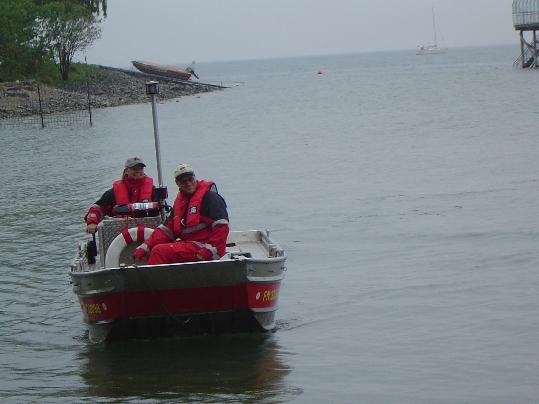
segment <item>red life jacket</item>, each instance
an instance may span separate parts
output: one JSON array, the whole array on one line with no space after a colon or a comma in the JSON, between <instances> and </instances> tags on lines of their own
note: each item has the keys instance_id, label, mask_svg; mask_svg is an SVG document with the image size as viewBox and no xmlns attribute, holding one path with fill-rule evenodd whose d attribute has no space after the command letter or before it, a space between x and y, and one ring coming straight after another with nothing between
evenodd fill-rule
<instances>
[{"instance_id":1,"label":"red life jacket","mask_svg":"<svg viewBox=\"0 0 539 404\"><path fill-rule=\"evenodd\" d=\"M174 203L173 209L174 213L173 224L173 229L175 234L185 240L205 241L209 237L212 224L214 220L210 218L201 215L201 209L202 201L205 195L214 184L212 181L204 180L197 180L197 187L193 195L188 197L179 192Z\"/></svg>"},{"instance_id":2,"label":"red life jacket","mask_svg":"<svg viewBox=\"0 0 539 404\"><path fill-rule=\"evenodd\" d=\"M116 205L125 205L131 203L140 202L145 200L152 201L153 183L152 177L145 176L139 181L135 181L136 186L134 186L125 179L114 181L113 186L114 200L115 198Z\"/></svg>"}]
</instances>

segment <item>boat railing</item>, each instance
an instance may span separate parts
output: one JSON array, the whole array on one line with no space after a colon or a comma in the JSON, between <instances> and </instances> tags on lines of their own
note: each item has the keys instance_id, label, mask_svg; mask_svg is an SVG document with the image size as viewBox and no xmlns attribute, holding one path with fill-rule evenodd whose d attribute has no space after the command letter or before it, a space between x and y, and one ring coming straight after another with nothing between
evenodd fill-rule
<instances>
[{"instance_id":1,"label":"boat railing","mask_svg":"<svg viewBox=\"0 0 539 404\"><path fill-rule=\"evenodd\" d=\"M131 228L141 225L152 228L158 227L161 223L159 217L146 217L144 218L105 218L98 226L97 238L99 261L94 264L90 264L87 257L86 244L80 244L78 253L71 266L72 272L83 272L92 271L105 268L106 255L109 248L117 236L121 234L126 227ZM233 231L229 236L232 242L227 247L227 252L220 260L235 259L263 260L272 259L286 259L285 251L280 246L273 242L269 236L269 232L257 230L249 230L247 231ZM265 251L264 254L255 257L250 250L252 243L259 243L261 248L260 252ZM245 244L249 248L246 250L240 247Z\"/></svg>"},{"instance_id":2,"label":"boat railing","mask_svg":"<svg viewBox=\"0 0 539 404\"><path fill-rule=\"evenodd\" d=\"M269 236L269 231L264 232L260 232L260 237L261 241L267 249L270 257L279 257L284 256L284 250L274 243L272 241Z\"/></svg>"}]
</instances>

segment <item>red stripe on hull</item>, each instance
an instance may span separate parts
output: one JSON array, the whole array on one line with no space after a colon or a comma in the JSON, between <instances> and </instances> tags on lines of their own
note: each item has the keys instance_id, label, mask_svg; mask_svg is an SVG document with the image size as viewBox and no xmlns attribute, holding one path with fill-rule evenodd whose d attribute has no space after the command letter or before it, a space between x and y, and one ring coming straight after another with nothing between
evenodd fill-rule
<instances>
[{"instance_id":1,"label":"red stripe on hull","mask_svg":"<svg viewBox=\"0 0 539 404\"><path fill-rule=\"evenodd\" d=\"M277 304L280 286L280 281L275 282L267 283L251 283L247 284L248 296L248 307L252 309L267 309L278 306Z\"/></svg>"},{"instance_id":2,"label":"red stripe on hull","mask_svg":"<svg viewBox=\"0 0 539 404\"><path fill-rule=\"evenodd\" d=\"M84 317L88 322L105 321L128 317L138 317L155 316L185 313L199 313L236 310L249 308L258 311L271 311L276 310L280 285L280 280L275 282L253 283L238 285L200 288L182 289L150 290L142 291L113 293L105 295L86 297L79 297L79 299Z\"/></svg>"}]
</instances>

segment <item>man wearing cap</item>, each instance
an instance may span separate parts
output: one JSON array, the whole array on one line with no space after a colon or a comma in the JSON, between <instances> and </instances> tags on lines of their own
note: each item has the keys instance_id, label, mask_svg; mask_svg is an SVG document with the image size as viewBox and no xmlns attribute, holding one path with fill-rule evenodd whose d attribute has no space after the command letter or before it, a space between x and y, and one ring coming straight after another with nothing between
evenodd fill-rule
<instances>
[{"instance_id":1,"label":"man wearing cap","mask_svg":"<svg viewBox=\"0 0 539 404\"><path fill-rule=\"evenodd\" d=\"M130 203L141 202L157 202L158 200L155 194L155 189L152 178L145 175L144 170L145 165L142 159L138 157L131 157L126 160L121 179L114 181L113 187L105 192L98 201L90 207L85 217L88 233L92 234L96 232L98 224L104 216L112 216L114 207L120 205L126 205Z\"/></svg>"},{"instance_id":2,"label":"man wearing cap","mask_svg":"<svg viewBox=\"0 0 539 404\"><path fill-rule=\"evenodd\" d=\"M175 181L179 188L178 194L174 203L172 212L165 223L157 228L149 239L134 251L135 259L140 260L149 252L151 253L147 262L149 265L213 260L218 259L225 254L226 242L229 231L228 215L225 201L217 192L216 186L212 181L197 179L192 168L189 164L179 164L174 171Z\"/></svg>"}]
</instances>

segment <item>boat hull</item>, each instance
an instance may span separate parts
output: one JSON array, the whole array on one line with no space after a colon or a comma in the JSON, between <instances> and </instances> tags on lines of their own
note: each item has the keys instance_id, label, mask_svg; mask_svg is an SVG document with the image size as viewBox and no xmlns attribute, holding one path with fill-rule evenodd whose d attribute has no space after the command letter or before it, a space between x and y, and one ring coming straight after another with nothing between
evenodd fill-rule
<instances>
[{"instance_id":1,"label":"boat hull","mask_svg":"<svg viewBox=\"0 0 539 404\"><path fill-rule=\"evenodd\" d=\"M439 54L443 54L447 52L447 49L443 48L440 48L436 46L431 46L427 47L419 47L416 51L416 55L420 55Z\"/></svg>"},{"instance_id":2,"label":"boat hull","mask_svg":"<svg viewBox=\"0 0 539 404\"><path fill-rule=\"evenodd\" d=\"M241 256L233 259L192 263L103 269L87 272L71 272L73 289L79 300L84 320L88 325L90 341L96 343L109 339L230 332L259 331L272 331L275 327L275 318L281 282L284 276L285 257L261 259L251 259Z\"/></svg>"},{"instance_id":3,"label":"boat hull","mask_svg":"<svg viewBox=\"0 0 539 404\"><path fill-rule=\"evenodd\" d=\"M192 73L174 66L169 66L137 61L132 61L133 66L143 73L167 77L184 80L190 80Z\"/></svg>"}]
</instances>

